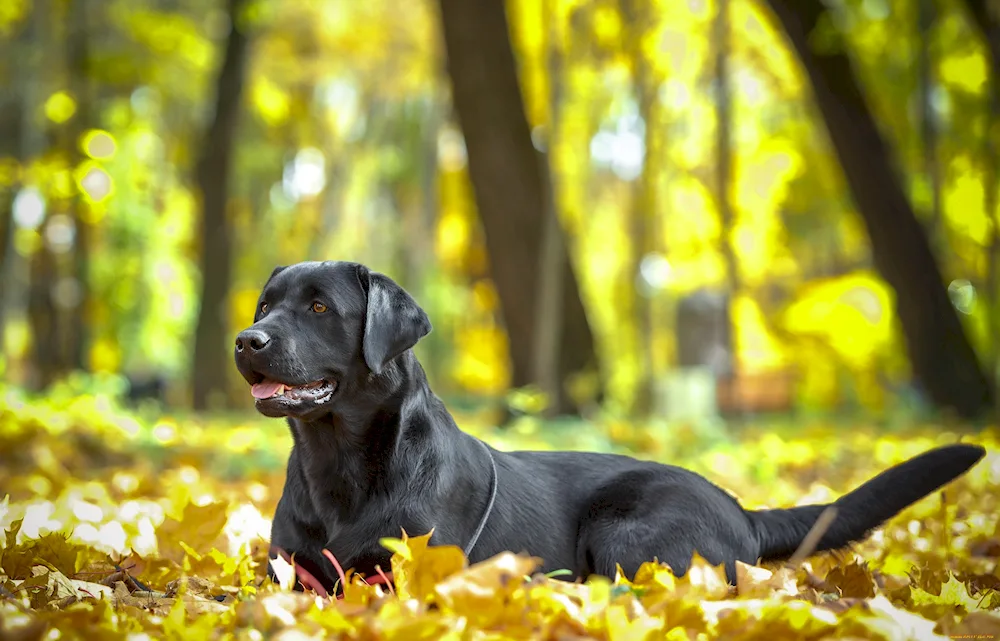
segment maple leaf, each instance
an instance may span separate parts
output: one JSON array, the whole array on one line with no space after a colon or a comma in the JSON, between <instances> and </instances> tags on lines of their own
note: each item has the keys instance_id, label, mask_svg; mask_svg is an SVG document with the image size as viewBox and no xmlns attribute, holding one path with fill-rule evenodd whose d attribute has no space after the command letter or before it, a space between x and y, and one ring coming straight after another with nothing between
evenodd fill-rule
<instances>
[{"instance_id":1,"label":"maple leaf","mask_svg":"<svg viewBox=\"0 0 1000 641\"><path fill-rule=\"evenodd\" d=\"M797 596L800 592L795 571L788 567L779 567L772 570L765 568L744 564L737 562L736 567L737 573L737 592L740 598L787 597Z\"/></svg>"},{"instance_id":2,"label":"maple leaf","mask_svg":"<svg viewBox=\"0 0 1000 641\"><path fill-rule=\"evenodd\" d=\"M4 550L8 550L13 549L16 545L17 536L21 528L24 519L17 519L11 523L11 524L5 531L5 541ZM5 497L5 503L9 498L10 497Z\"/></svg>"},{"instance_id":3,"label":"maple leaf","mask_svg":"<svg viewBox=\"0 0 1000 641\"><path fill-rule=\"evenodd\" d=\"M870 598L875 596L876 590L876 584L871 572L865 563L855 562L851 564L833 567L825 578L826 583L838 588L843 597L852 598Z\"/></svg>"},{"instance_id":4,"label":"maple leaf","mask_svg":"<svg viewBox=\"0 0 1000 641\"><path fill-rule=\"evenodd\" d=\"M49 533L36 540L34 548L35 561L43 563L56 570L68 576L73 576L78 572L85 562L89 548L69 541L68 536L62 533Z\"/></svg>"},{"instance_id":5,"label":"maple leaf","mask_svg":"<svg viewBox=\"0 0 1000 641\"><path fill-rule=\"evenodd\" d=\"M677 580L678 593L688 598L696 598L713 600L724 599L730 595L730 588L723 564L712 565L699 554L695 552L687 572L683 577Z\"/></svg>"},{"instance_id":6,"label":"maple leaf","mask_svg":"<svg viewBox=\"0 0 1000 641\"><path fill-rule=\"evenodd\" d=\"M224 502L215 502L202 506L198 506L192 503L185 505L180 520L167 518L156 531L157 541L164 548L159 551L161 556L182 563L192 550L200 555L208 552L219 538L227 521L229 504Z\"/></svg>"},{"instance_id":7,"label":"maple leaf","mask_svg":"<svg viewBox=\"0 0 1000 641\"><path fill-rule=\"evenodd\" d=\"M911 588L911 603L916 610L937 619L946 614L952 612L970 613L980 608L980 599L974 598L969 594L966 586L953 575L949 575L948 580L941 585L939 594L935 595L917 587Z\"/></svg>"},{"instance_id":8,"label":"maple leaf","mask_svg":"<svg viewBox=\"0 0 1000 641\"><path fill-rule=\"evenodd\" d=\"M838 622L836 615L818 606L800 601L786 601L788 602L768 603L762 607L760 617L757 625L759 630L768 630L776 634L785 633L790 633L796 638L814 638L828 634L835 628Z\"/></svg>"},{"instance_id":9,"label":"maple leaf","mask_svg":"<svg viewBox=\"0 0 1000 641\"><path fill-rule=\"evenodd\" d=\"M606 611L606 622L609 641L625 641L652 639L662 637L662 631L665 624L663 620L650 617L643 612L630 618L624 606L611 604Z\"/></svg>"},{"instance_id":10,"label":"maple leaf","mask_svg":"<svg viewBox=\"0 0 1000 641\"><path fill-rule=\"evenodd\" d=\"M378 638L393 641L433 641L440 639L449 639L458 641L464 637L455 628L455 621L441 614L428 612L414 605L413 601L398 601L394 600L386 603L381 607L372 627Z\"/></svg>"},{"instance_id":11,"label":"maple leaf","mask_svg":"<svg viewBox=\"0 0 1000 641\"><path fill-rule=\"evenodd\" d=\"M395 589L401 599L415 598L422 601L434 593L435 586L441 581L465 568L468 563L461 549L456 546L430 546L429 542L433 532L421 536L411 537L404 531L401 539L384 538L379 542L393 553L391 560Z\"/></svg>"},{"instance_id":12,"label":"maple leaf","mask_svg":"<svg viewBox=\"0 0 1000 641\"><path fill-rule=\"evenodd\" d=\"M966 638L993 639L1000 638L1000 611L972 611L948 631L952 638Z\"/></svg>"},{"instance_id":13,"label":"maple leaf","mask_svg":"<svg viewBox=\"0 0 1000 641\"><path fill-rule=\"evenodd\" d=\"M505 552L453 574L436 585L434 589L436 603L445 611L466 617L477 627L485 628L509 619L519 619L526 595L524 577L540 565L540 559Z\"/></svg>"},{"instance_id":14,"label":"maple leaf","mask_svg":"<svg viewBox=\"0 0 1000 641\"><path fill-rule=\"evenodd\" d=\"M29 541L24 544L4 549L2 559L0 559L0 568L7 577L14 579L23 579L30 575L30 570L34 563L35 558L34 551L34 542Z\"/></svg>"}]
</instances>

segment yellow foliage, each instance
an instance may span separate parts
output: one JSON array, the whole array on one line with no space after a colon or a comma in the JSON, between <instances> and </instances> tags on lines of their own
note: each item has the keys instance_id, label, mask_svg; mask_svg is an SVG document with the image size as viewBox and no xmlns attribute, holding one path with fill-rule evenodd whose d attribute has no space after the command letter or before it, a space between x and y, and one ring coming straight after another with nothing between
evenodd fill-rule
<instances>
[{"instance_id":1,"label":"yellow foliage","mask_svg":"<svg viewBox=\"0 0 1000 641\"><path fill-rule=\"evenodd\" d=\"M445 265L461 266L467 249L471 232L468 220L459 212L446 210L441 216L438 222L436 247L438 256Z\"/></svg>"},{"instance_id":2,"label":"yellow foliage","mask_svg":"<svg viewBox=\"0 0 1000 641\"><path fill-rule=\"evenodd\" d=\"M496 312L499 308L499 300L495 288L490 281L484 280L479 280L473 286L472 296L475 307L478 311L487 312Z\"/></svg>"},{"instance_id":3,"label":"yellow foliage","mask_svg":"<svg viewBox=\"0 0 1000 641\"><path fill-rule=\"evenodd\" d=\"M594 16L593 23L594 31L593 35L599 43L610 46L621 42L623 27L621 16L613 5L605 4L598 4L594 10Z\"/></svg>"},{"instance_id":4,"label":"yellow foliage","mask_svg":"<svg viewBox=\"0 0 1000 641\"><path fill-rule=\"evenodd\" d=\"M741 279L749 287L764 286L774 279L795 275L797 267L785 244L786 232L782 221L777 214L785 200L787 183L800 171L801 157L789 143L761 142L759 149L752 146L737 159L736 185L734 185L737 221L733 228L731 241L737 256Z\"/></svg>"},{"instance_id":5,"label":"yellow foliage","mask_svg":"<svg viewBox=\"0 0 1000 641\"><path fill-rule=\"evenodd\" d=\"M983 185L975 173L968 160L962 159L954 162L957 174L944 189L943 211L952 229L975 242L979 246L986 247L990 240L991 220L984 210Z\"/></svg>"},{"instance_id":6,"label":"yellow foliage","mask_svg":"<svg viewBox=\"0 0 1000 641\"><path fill-rule=\"evenodd\" d=\"M105 168L93 161L87 161L77 167L74 173L74 179L77 187L88 203L93 204L100 204L111 198L115 192L114 179ZM100 217L95 215L90 222L98 222Z\"/></svg>"},{"instance_id":7,"label":"yellow foliage","mask_svg":"<svg viewBox=\"0 0 1000 641\"><path fill-rule=\"evenodd\" d=\"M289 118L291 110L291 99L280 86L263 75L256 75L249 87L250 100L256 113L270 126L275 127L281 125Z\"/></svg>"},{"instance_id":8,"label":"yellow foliage","mask_svg":"<svg viewBox=\"0 0 1000 641\"><path fill-rule=\"evenodd\" d=\"M504 552L484 562L479 563L449 577L434 587L434 594L441 607L464 616L476 627L487 628L501 624L506 620L516 625L521 616L520 610L526 605L525 600L524 578L539 564L539 559Z\"/></svg>"},{"instance_id":9,"label":"yellow foliage","mask_svg":"<svg viewBox=\"0 0 1000 641\"><path fill-rule=\"evenodd\" d=\"M893 339L892 327L894 302L891 292L884 282L868 273L858 272L850 275L805 286L795 302L783 314L784 328L789 332L800 336L817 338L832 349L842 362L859 369L872 366L880 355L887 351Z\"/></svg>"},{"instance_id":10,"label":"yellow foliage","mask_svg":"<svg viewBox=\"0 0 1000 641\"><path fill-rule=\"evenodd\" d=\"M543 560L508 552L469 566L458 547L430 545L430 534L381 541L390 550L395 594L352 575L343 601L290 591L293 569L281 560L273 562L281 585L263 579L268 521L248 530L244 515L273 512L278 493L261 493L258 485L281 487L283 469L251 466L247 475L229 481L213 475L229 441L246 439L247 424L161 418L146 426L99 396L28 402L7 392L0 399L0 448L10 454L0 472L0 484L10 495L0 502L0 622L3 638L36 638L54 628L62 638L120 638L143 632L154 638L211 638L219 628L236 639L330 637L399 639L538 638L656 639L945 638L949 635L996 635L1000 630L993 567L1000 552L1000 458L995 431L986 431L979 440L991 450L986 460L947 489L947 507L963 512L960 519L942 519L940 498L929 498L908 509L850 553L815 555L796 568L737 564L736 586L727 585L724 571L695 554L688 572L679 579L668 566L651 559L630 579L593 577L582 583L561 581L536 572ZM904 438L854 430L849 434L819 427L803 427L787 438L750 432L711 477L741 489L751 507L765 497L788 504L805 499L817 473L841 491L894 462L954 437L933 426ZM271 422L257 424L259 451L288 451L288 434ZM83 535L116 523L126 534L110 551ZM172 447L150 450L145 434L170 427L177 433ZM535 446L538 432L503 432L514 446ZM753 482L754 469L765 461L774 467L771 479ZM704 456L681 461L696 469Z\"/></svg>"},{"instance_id":11,"label":"yellow foliage","mask_svg":"<svg viewBox=\"0 0 1000 641\"><path fill-rule=\"evenodd\" d=\"M501 393L507 387L509 374L506 367L508 349L506 335L502 330L490 324L483 323L460 328L456 336L456 350L457 360L454 372L455 378L469 391L491 394Z\"/></svg>"},{"instance_id":12,"label":"yellow foliage","mask_svg":"<svg viewBox=\"0 0 1000 641\"><path fill-rule=\"evenodd\" d=\"M80 141L80 146L84 153L92 158L102 160L112 160L117 150L117 143L111 133L101 130L93 129L84 133Z\"/></svg>"},{"instance_id":13,"label":"yellow foliage","mask_svg":"<svg viewBox=\"0 0 1000 641\"><path fill-rule=\"evenodd\" d=\"M757 302L748 296L742 295L735 298L731 304L731 308L739 363L747 372L762 371L772 371L780 368L788 363L782 346L770 330Z\"/></svg>"},{"instance_id":14,"label":"yellow foliage","mask_svg":"<svg viewBox=\"0 0 1000 641\"><path fill-rule=\"evenodd\" d=\"M530 126L539 126L548 122L550 89L546 65L547 56L546 46L553 32L551 18L543 13L544 4L530 0L510 0L507 4L510 17L510 32L512 45L523 62L520 69L520 82L526 112Z\"/></svg>"},{"instance_id":15,"label":"yellow foliage","mask_svg":"<svg viewBox=\"0 0 1000 641\"><path fill-rule=\"evenodd\" d=\"M30 256L40 248L42 244L42 236L37 230L20 228L15 231L14 242L15 249L21 256Z\"/></svg>"},{"instance_id":16,"label":"yellow foliage","mask_svg":"<svg viewBox=\"0 0 1000 641\"><path fill-rule=\"evenodd\" d=\"M107 338L101 338L93 342L91 347L89 360L91 370L95 372L102 372L111 373L119 371L121 360L121 353L117 342Z\"/></svg>"},{"instance_id":17,"label":"yellow foliage","mask_svg":"<svg viewBox=\"0 0 1000 641\"><path fill-rule=\"evenodd\" d=\"M682 255L689 252L693 252L705 246L714 246L718 243L721 233L720 221L716 213L716 205L705 185L691 178L677 180L671 193L673 200L668 211L677 212L676 217L672 216L665 230L676 253Z\"/></svg>"},{"instance_id":18,"label":"yellow foliage","mask_svg":"<svg viewBox=\"0 0 1000 641\"><path fill-rule=\"evenodd\" d=\"M75 114L77 106L74 98L67 91L59 91L50 95L46 100L44 104L44 111L47 118L55 123L60 124L69 120Z\"/></svg>"},{"instance_id":19,"label":"yellow foliage","mask_svg":"<svg viewBox=\"0 0 1000 641\"><path fill-rule=\"evenodd\" d=\"M0 35L9 36L17 24L26 16L28 7L32 5L28 0L9 0L0 6Z\"/></svg>"},{"instance_id":20,"label":"yellow foliage","mask_svg":"<svg viewBox=\"0 0 1000 641\"><path fill-rule=\"evenodd\" d=\"M201 24L194 19L178 13L164 12L126 5L115 5L109 9L115 19L128 28L130 35L143 44L151 51L160 55L177 54L186 65L186 71L204 72L208 70L215 57L213 42L207 37Z\"/></svg>"},{"instance_id":21,"label":"yellow foliage","mask_svg":"<svg viewBox=\"0 0 1000 641\"><path fill-rule=\"evenodd\" d=\"M258 298L260 294L260 283L252 288L246 288L235 291L230 294L229 308L229 327L241 329L248 327L253 323L253 319L256 312Z\"/></svg>"},{"instance_id":22,"label":"yellow foliage","mask_svg":"<svg viewBox=\"0 0 1000 641\"><path fill-rule=\"evenodd\" d=\"M394 552L392 563L392 570L397 593L401 599L415 598L425 602L433 595L438 584L466 567L466 560L461 549L454 546L442 546L428 547L432 533L412 538L403 532L403 539L383 539L382 544Z\"/></svg>"},{"instance_id":23,"label":"yellow foliage","mask_svg":"<svg viewBox=\"0 0 1000 641\"><path fill-rule=\"evenodd\" d=\"M939 64L938 71L941 81L971 94L981 94L986 84L988 76L988 63L985 55L978 51L971 51L967 53L946 55Z\"/></svg>"},{"instance_id":24,"label":"yellow foliage","mask_svg":"<svg viewBox=\"0 0 1000 641\"><path fill-rule=\"evenodd\" d=\"M19 163L15 158L5 157L0 157L0 186L9 187L14 184L20 179L21 171L21 167Z\"/></svg>"}]
</instances>

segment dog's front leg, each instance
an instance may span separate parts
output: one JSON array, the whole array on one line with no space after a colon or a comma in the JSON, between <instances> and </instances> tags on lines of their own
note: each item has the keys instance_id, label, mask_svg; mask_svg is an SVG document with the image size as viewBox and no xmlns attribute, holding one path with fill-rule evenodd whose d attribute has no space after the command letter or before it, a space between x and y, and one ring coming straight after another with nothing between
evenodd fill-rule
<instances>
[{"instance_id":1,"label":"dog's front leg","mask_svg":"<svg viewBox=\"0 0 1000 641\"><path fill-rule=\"evenodd\" d=\"M271 538L271 550L268 566L268 577L277 580L270 559L281 557L287 562L293 562L297 567L297 578L295 589L300 591L307 587L317 592L325 591L331 593L337 580L337 576L330 562L323 557L322 551L326 537L322 524L304 518L303 510L297 510L285 493L279 501L272 525Z\"/></svg>"}]
</instances>

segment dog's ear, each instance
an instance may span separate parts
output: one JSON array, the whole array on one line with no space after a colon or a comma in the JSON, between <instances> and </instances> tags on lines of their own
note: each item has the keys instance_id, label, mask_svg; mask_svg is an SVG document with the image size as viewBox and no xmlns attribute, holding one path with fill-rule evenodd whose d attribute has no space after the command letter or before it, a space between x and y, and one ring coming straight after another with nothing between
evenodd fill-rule
<instances>
[{"instance_id":1,"label":"dog's ear","mask_svg":"<svg viewBox=\"0 0 1000 641\"><path fill-rule=\"evenodd\" d=\"M260 306L264 295L264 291L269 283L281 272L286 269L286 266L276 266L262 287L258 299L256 308L254 314L254 322L256 323L260 318L262 316Z\"/></svg>"},{"instance_id":2,"label":"dog's ear","mask_svg":"<svg viewBox=\"0 0 1000 641\"><path fill-rule=\"evenodd\" d=\"M361 281L367 280L367 307L362 348L364 360L372 373L378 375L390 361L412 347L433 328L425 312L407 292L390 278L382 274L362 269L359 275Z\"/></svg>"},{"instance_id":3,"label":"dog's ear","mask_svg":"<svg viewBox=\"0 0 1000 641\"><path fill-rule=\"evenodd\" d=\"M265 287L276 276L280 273L285 270L287 266L276 266L272 272L265 283Z\"/></svg>"}]
</instances>

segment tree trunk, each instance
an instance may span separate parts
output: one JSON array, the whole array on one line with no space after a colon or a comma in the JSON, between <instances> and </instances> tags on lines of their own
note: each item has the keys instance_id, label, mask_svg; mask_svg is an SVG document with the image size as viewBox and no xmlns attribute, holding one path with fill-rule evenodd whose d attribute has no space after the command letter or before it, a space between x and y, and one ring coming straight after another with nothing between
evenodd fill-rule
<instances>
[{"instance_id":1,"label":"tree trunk","mask_svg":"<svg viewBox=\"0 0 1000 641\"><path fill-rule=\"evenodd\" d=\"M7 354L4 341L7 320L13 315L13 309L20 306L20 295L19 278L15 268L21 261L14 244L15 230L13 206L20 184L16 182L4 188L0 205L0 280L0 352ZM0 155L16 158L19 163L23 161L22 133L25 122L24 114L26 98L21 92L15 91L7 99L0 101ZM11 55L11 51L23 50L29 46L18 42L3 49L3 55ZM24 84L24 78L35 75L24 68L20 75ZM29 68L30 58L26 56L23 65ZM5 366L9 372L10 363L6 361ZM33 78L26 82L34 82Z\"/></svg>"},{"instance_id":2,"label":"tree trunk","mask_svg":"<svg viewBox=\"0 0 1000 641\"><path fill-rule=\"evenodd\" d=\"M54 287L58 274L54 256L43 243L32 255L29 263L30 277L27 300L28 322L32 338L32 347L31 358L33 366L27 385L34 390L43 390L53 384L63 372L58 331L58 310L54 304Z\"/></svg>"},{"instance_id":3,"label":"tree trunk","mask_svg":"<svg viewBox=\"0 0 1000 641\"><path fill-rule=\"evenodd\" d=\"M241 30L240 15L246 0L228 0L228 11L231 27L216 85L215 111L204 137L196 172L196 182L201 195L202 213L201 237L202 245L200 262L202 278L201 307L197 323L193 364L193 402L195 409L203 410L226 398L225 389L230 368L228 360L230 342L227 338L228 305L227 301L231 278L231 232L226 210L229 196L229 175L248 55L248 36Z\"/></svg>"},{"instance_id":4,"label":"tree trunk","mask_svg":"<svg viewBox=\"0 0 1000 641\"><path fill-rule=\"evenodd\" d=\"M729 0L717 0L717 11L713 26L713 37L716 48L714 78L716 93L716 197L719 210L721 233L721 251L726 264L727 283L730 296L735 296L740 287L739 267L733 246L732 237L734 218L730 194L732 174L731 125L731 101L728 72L730 51Z\"/></svg>"},{"instance_id":5,"label":"tree trunk","mask_svg":"<svg viewBox=\"0 0 1000 641\"><path fill-rule=\"evenodd\" d=\"M465 137L471 179L485 236L491 273L499 297L509 342L514 387L535 383L533 370L534 330L538 302L538 270L542 248L542 231L546 208L545 183L547 174L545 163L533 147L510 40L504 2L497 1L439 0L444 40L452 86L453 103ZM563 284L559 379L563 384L573 373L597 369L593 338L568 254L562 262ZM562 384L555 409L560 413L574 413L578 411Z\"/></svg>"},{"instance_id":6,"label":"tree trunk","mask_svg":"<svg viewBox=\"0 0 1000 641\"><path fill-rule=\"evenodd\" d=\"M720 222L720 250L726 266L726 274L729 303L724 321L729 329L729 359L726 368L717 373L722 379L734 382L740 371L738 335L733 326L732 305L742 286L733 235L735 223L731 197L732 173L732 109L729 73L731 28L730 23L730 0L716 0L717 8L713 26L713 37L715 49L714 69L716 130L715 147L716 156L715 192ZM743 415L746 410L738 396L732 409L738 415Z\"/></svg>"},{"instance_id":7,"label":"tree trunk","mask_svg":"<svg viewBox=\"0 0 1000 641\"><path fill-rule=\"evenodd\" d=\"M937 160L937 124L932 102L933 96L934 72L930 41L936 17L935 0L918 0L918 57L917 61L922 151L923 155L923 169L931 191L930 215L927 226L927 234L933 247L940 256L945 247L942 205L942 180L940 166Z\"/></svg>"},{"instance_id":8,"label":"tree trunk","mask_svg":"<svg viewBox=\"0 0 1000 641\"><path fill-rule=\"evenodd\" d=\"M541 252L539 257L538 300L535 312L535 342L532 375L550 401L545 411L549 416L554 415L558 410L556 402L562 393L559 368L560 350L559 332L563 321L562 297L563 281L562 266L567 258L559 218L557 195L557 177L552 170L553 156L559 140L562 97L562 56L552 36L554 14L551 0L542 0L543 24L549 25L547 56L550 94L549 99L549 119L546 140L546 159L549 165L548 182L542 181L545 188L545 204L543 216Z\"/></svg>"},{"instance_id":9,"label":"tree trunk","mask_svg":"<svg viewBox=\"0 0 1000 641\"><path fill-rule=\"evenodd\" d=\"M821 18L827 20L826 10L820 0L768 0L799 56L810 80L817 103L854 200L867 228L877 269L896 294L896 311L902 327L914 375L937 406L952 409L965 418L977 417L992 410L993 390L978 361L944 286L942 276L923 231L893 169L889 151L878 129L855 77L843 45L816 52L810 45L809 38Z\"/></svg>"},{"instance_id":10,"label":"tree trunk","mask_svg":"<svg viewBox=\"0 0 1000 641\"><path fill-rule=\"evenodd\" d=\"M13 277L11 281L16 299L23 297L32 339L31 360L32 366L26 382L28 387L38 390L44 389L57 379L61 370L56 309L53 303L54 286L58 275L54 257L47 243L42 241L28 260L24 261L15 251L11 253ZM53 46L52 8L49 3L35 2L24 44L28 57L26 73L22 74L23 118L20 140L21 150L20 162L24 168L45 150L47 121L40 121L38 115L48 88L44 80L50 63L57 64L50 57ZM52 203L46 196L46 212L37 229L43 234Z\"/></svg>"},{"instance_id":11,"label":"tree trunk","mask_svg":"<svg viewBox=\"0 0 1000 641\"><path fill-rule=\"evenodd\" d=\"M14 244L14 230L13 204L17 189L17 181L0 187L0 355L0 371L9 379L10 365L4 340L6 324L13 298L10 293L12 282L9 265L15 253ZM18 91L19 87L15 83L11 91L0 97L0 157L14 158L20 160L21 150L19 133L21 129L23 104L23 98ZM0 55L7 59L15 59L23 49L22 39L0 39ZM22 62L21 76L30 75L30 69L25 69L27 62Z\"/></svg>"},{"instance_id":12,"label":"tree trunk","mask_svg":"<svg viewBox=\"0 0 1000 641\"><path fill-rule=\"evenodd\" d=\"M632 411L636 416L647 416L652 411L655 391L655 377L653 351L653 338L652 299L655 294L641 279L642 260L656 250L656 222L657 204L655 184L659 173L653 144L661 126L655 116L658 98L652 70L646 59L643 46L652 18L648 0L623 0L621 10L627 30L632 70L632 92L638 105L639 114L644 126L644 155L641 173L632 183L630 222L631 258L627 274L632 306L631 315L636 334L635 355L639 373Z\"/></svg>"},{"instance_id":13,"label":"tree trunk","mask_svg":"<svg viewBox=\"0 0 1000 641\"><path fill-rule=\"evenodd\" d=\"M73 0L68 14L67 29L66 62L70 73L72 93L77 103L77 111L69 124L65 142L66 151L75 166L85 159L79 148L80 138L91 123L92 111L92 94L90 84L90 68L88 0ZM88 369L88 329L90 325L90 284L89 271L90 261L91 227L87 219L88 205L80 194L73 198L75 237L73 247L72 277L78 288L78 296L72 309L63 310L63 314L70 317L66 327L67 362L75 369L84 370Z\"/></svg>"}]
</instances>

